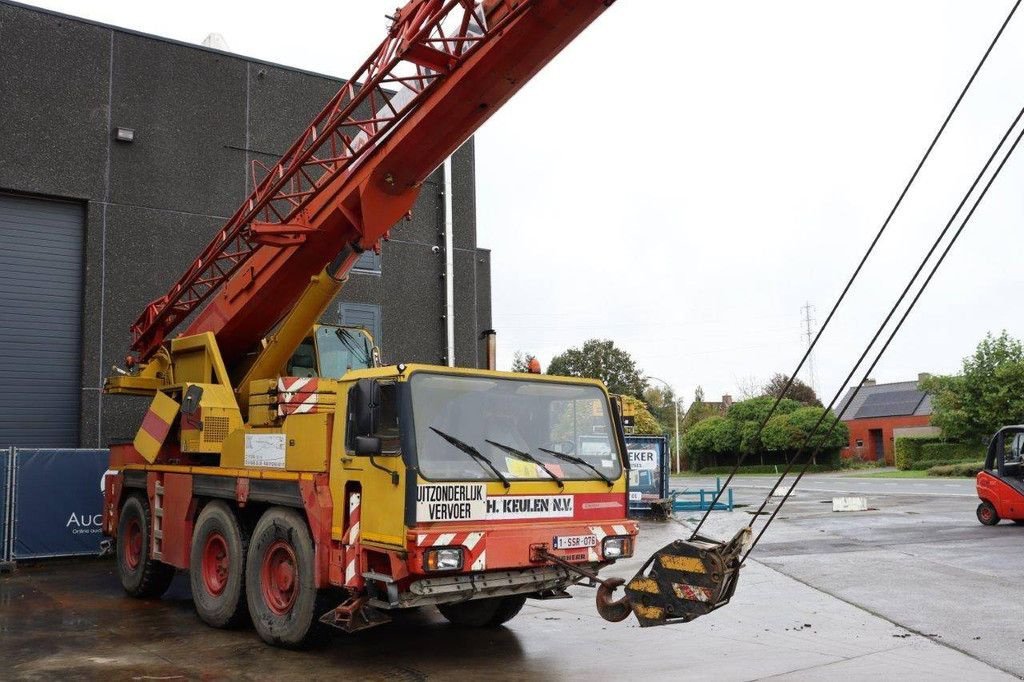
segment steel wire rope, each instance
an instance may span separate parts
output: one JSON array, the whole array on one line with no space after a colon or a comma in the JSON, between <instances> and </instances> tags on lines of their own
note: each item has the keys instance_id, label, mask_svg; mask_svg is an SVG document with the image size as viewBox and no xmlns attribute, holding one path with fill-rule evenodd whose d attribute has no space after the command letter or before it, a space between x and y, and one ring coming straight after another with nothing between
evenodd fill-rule
<instances>
[{"instance_id":1,"label":"steel wire rope","mask_svg":"<svg viewBox=\"0 0 1024 682\"><path fill-rule=\"evenodd\" d=\"M825 434L818 440L815 449L809 456L785 494L755 538L741 560L741 565L753 550L808 469L810 464L823 448L824 444L834 431L846 410L855 398L918 302L996 179L1024 136L1023 127L1013 143L984 186L960 225L936 261L925 279L864 374L863 380L859 382ZM764 510L773 495L813 438L832 408L899 308L962 210L1012 133L1024 116L1024 107L1022 107L944 227L922 260L914 274L853 367L844 382L818 420L752 518L751 527Z\"/></svg>"},{"instance_id":2,"label":"steel wire rope","mask_svg":"<svg viewBox=\"0 0 1024 682\"><path fill-rule=\"evenodd\" d=\"M1005 30L1023 0L1017 0L1012 7L958 96L887 216L862 257L833 306L780 393L759 425L753 440L757 441L770 418L773 416L823 335L876 246L882 237L932 152ZM727 477L725 484L721 486L690 536L691 540L695 538L728 487L749 453L745 453L740 456Z\"/></svg>"}]
</instances>

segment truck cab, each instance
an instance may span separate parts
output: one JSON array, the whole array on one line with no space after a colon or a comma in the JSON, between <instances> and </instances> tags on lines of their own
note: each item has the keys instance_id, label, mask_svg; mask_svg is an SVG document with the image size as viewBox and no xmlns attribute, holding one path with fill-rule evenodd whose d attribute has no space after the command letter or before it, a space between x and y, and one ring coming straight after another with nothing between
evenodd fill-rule
<instances>
[{"instance_id":1,"label":"truck cab","mask_svg":"<svg viewBox=\"0 0 1024 682\"><path fill-rule=\"evenodd\" d=\"M397 608L437 603L451 620L463 621L461 601L504 596L519 608L527 595L560 595L577 578L544 560L543 552L593 568L632 554L636 524L626 520L625 451L613 404L603 386L597 381L418 365L396 366L352 373L343 381L346 406L344 453L332 466L332 497L349 499L358 485L362 510L360 541L375 567L364 580L376 608ZM335 509L334 526L345 527L342 510Z\"/></svg>"}]
</instances>

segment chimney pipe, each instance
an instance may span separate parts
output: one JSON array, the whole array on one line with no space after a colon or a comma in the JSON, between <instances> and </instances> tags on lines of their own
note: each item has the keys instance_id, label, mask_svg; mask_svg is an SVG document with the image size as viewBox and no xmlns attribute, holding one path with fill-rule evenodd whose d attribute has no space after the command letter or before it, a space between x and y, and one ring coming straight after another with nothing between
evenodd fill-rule
<instances>
[{"instance_id":1,"label":"chimney pipe","mask_svg":"<svg viewBox=\"0 0 1024 682\"><path fill-rule=\"evenodd\" d=\"M863 381L862 386L866 387L875 386L877 382L873 379L869 378Z\"/></svg>"},{"instance_id":2,"label":"chimney pipe","mask_svg":"<svg viewBox=\"0 0 1024 682\"><path fill-rule=\"evenodd\" d=\"M926 372L922 372L918 374L918 382L920 383L926 380L931 378L931 374Z\"/></svg>"},{"instance_id":3,"label":"chimney pipe","mask_svg":"<svg viewBox=\"0 0 1024 682\"><path fill-rule=\"evenodd\" d=\"M496 370L496 331L493 329L489 329L480 333L480 339L485 341L486 347L486 369L491 370Z\"/></svg>"}]
</instances>

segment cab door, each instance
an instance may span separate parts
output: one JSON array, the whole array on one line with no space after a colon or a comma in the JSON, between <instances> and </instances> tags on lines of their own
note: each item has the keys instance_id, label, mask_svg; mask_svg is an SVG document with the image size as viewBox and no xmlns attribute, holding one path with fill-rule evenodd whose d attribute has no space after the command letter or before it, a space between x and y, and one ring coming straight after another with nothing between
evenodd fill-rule
<instances>
[{"instance_id":1,"label":"cab door","mask_svg":"<svg viewBox=\"0 0 1024 682\"><path fill-rule=\"evenodd\" d=\"M344 420L338 420L335 451L340 453L337 463L339 476L332 476L331 488L335 506L335 530L340 534L350 528L354 504L359 506L359 540L364 544L374 544L405 549L404 498L406 471L402 462L397 409L397 384L391 380L362 379L351 384L345 396Z\"/></svg>"}]
</instances>

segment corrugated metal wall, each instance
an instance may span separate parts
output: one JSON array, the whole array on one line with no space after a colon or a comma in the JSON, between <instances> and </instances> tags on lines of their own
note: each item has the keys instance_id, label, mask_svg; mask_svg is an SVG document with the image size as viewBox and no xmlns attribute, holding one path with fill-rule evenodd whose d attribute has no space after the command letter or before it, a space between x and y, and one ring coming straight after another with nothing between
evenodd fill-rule
<instances>
[{"instance_id":1,"label":"corrugated metal wall","mask_svg":"<svg viewBox=\"0 0 1024 682\"><path fill-rule=\"evenodd\" d=\"M0 194L0 401L0 447L77 447L79 442L79 413L81 384L81 341L83 237L84 212L82 204L44 200Z\"/></svg>"}]
</instances>

